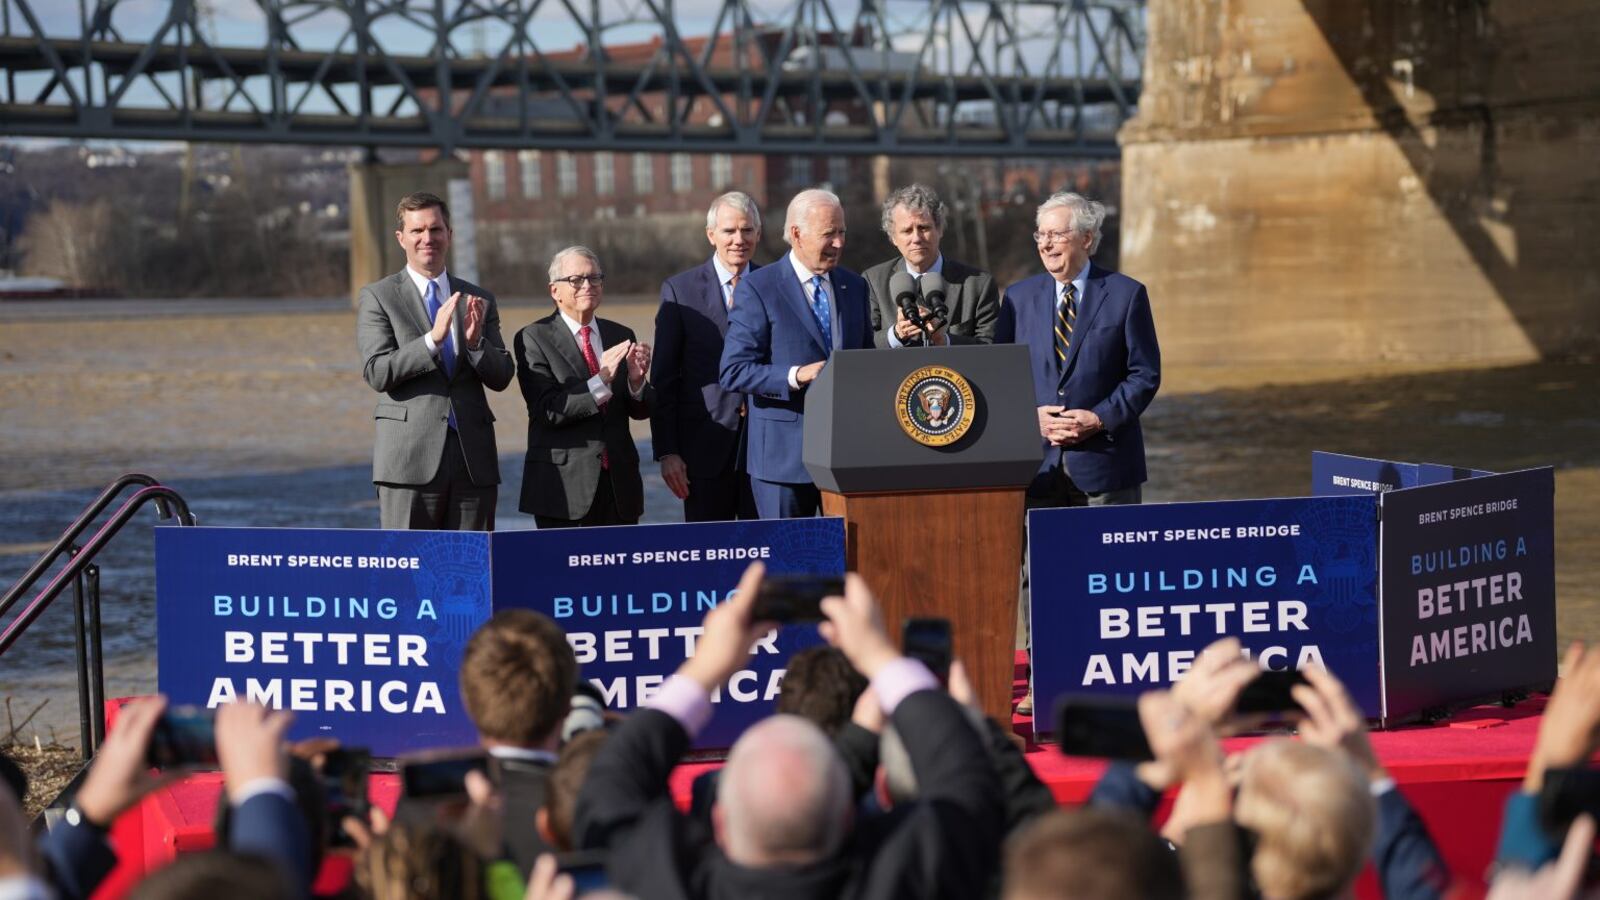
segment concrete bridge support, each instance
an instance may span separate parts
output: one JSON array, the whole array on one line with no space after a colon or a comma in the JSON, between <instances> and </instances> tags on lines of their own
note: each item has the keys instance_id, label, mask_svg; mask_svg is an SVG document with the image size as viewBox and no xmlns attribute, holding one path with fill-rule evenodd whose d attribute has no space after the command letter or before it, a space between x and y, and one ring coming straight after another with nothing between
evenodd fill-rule
<instances>
[{"instance_id":1,"label":"concrete bridge support","mask_svg":"<svg viewBox=\"0 0 1600 900\"><path fill-rule=\"evenodd\" d=\"M1149 44L1139 116L1123 129L1122 270L1150 284L1164 351L1173 361L1293 363L1401 362L1469 365L1594 356L1600 349L1600 60L1600 19L1593 0L1149 0Z\"/></svg>"}]
</instances>

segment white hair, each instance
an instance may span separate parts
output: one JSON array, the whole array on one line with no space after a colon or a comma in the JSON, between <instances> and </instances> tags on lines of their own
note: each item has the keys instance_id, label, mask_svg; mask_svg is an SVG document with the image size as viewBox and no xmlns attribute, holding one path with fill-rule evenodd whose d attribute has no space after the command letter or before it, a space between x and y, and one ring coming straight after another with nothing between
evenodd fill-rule
<instances>
[{"instance_id":1,"label":"white hair","mask_svg":"<svg viewBox=\"0 0 1600 900\"><path fill-rule=\"evenodd\" d=\"M758 233L761 229L761 218L759 209L755 201L746 193L739 191L731 191L721 195L712 201L706 216L706 228L710 230L715 228L717 213L720 207L725 206L731 207L742 212L750 218Z\"/></svg>"},{"instance_id":2,"label":"white hair","mask_svg":"<svg viewBox=\"0 0 1600 900\"><path fill-rule=\"evenodd\" d=\"M1101 228L1106 217L1106 208L1102 203L1088 199L1077 193L1068 191L1060 191L1053 194L1040 204L1036 212L1036 226L1044 214L1054 209L1065 208L1071 212L1071 231L1093 235L1089 250L1090 255L1097 251L1101 238Z\"/></svg>"},{"instance_id":3,"label":"white hair","mask_svg":"<svg viewBox=\"0 0 1600 900\"><path fill-rule=\"evenodd\" d=\"M717 804L721 811L723 850L734 863L755 868L780 863L809 863L829 858L838 851L849 831L851 800L848 776L835 748L816 725L795 715L779 715L763 720L745 732L733 746L718 781Z\"/></svg>"},{"instance_id":4,"label":"white hair","mask_svg":"<svg viewBox=\"0 0 1600 900\"><path fill-rule=\"evenodd\" d=\"M842 202L834 192L819 188L814 188L801 191L791 201L787 208L784 226L784 239L792 245L791 230L799 225L816 208L827 205L843 210Z\"/></svg>"},{"instance_id":5,"label":"white hair","mask_svg":"<svg viewBox=\"0 0 1600 900\"><path fill-rule=\"evenodd\" d=\"M586 246L578 245L573 245L558 251L552 258L549 264L548 271L549 280L553 283L563 276L561 276L564 260L570 256L581 256L591 261L596 268L603 271L603 267L597 254Z\"/></svg>"}]
</instances>

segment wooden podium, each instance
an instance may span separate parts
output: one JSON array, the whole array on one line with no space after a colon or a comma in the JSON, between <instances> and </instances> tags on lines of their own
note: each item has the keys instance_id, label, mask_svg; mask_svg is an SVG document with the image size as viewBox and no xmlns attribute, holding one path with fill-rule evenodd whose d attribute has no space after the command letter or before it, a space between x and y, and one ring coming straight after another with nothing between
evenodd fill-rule
<instances>
[{"instance_id":1,"label":"wooden podium","mask_svg":"<svg viewBox=\"0 0 1600 900\"><path fill-rule=\"evenodd\" d=\"M1024 493L1042 459L1028 356L1024 346L1003 345L836 352L807 395L802 459L822 493L823 513L845 518L847 567L863 575L881 602L890 634L898 639L903 619L916 616L946 617L952 622L955 656L964 662L980 695L985 713L1010 726L1018 592L1024 533ZM930 420L918 388L949 388L951 421L967 418L966 428L925 427Z\"/></svg>"}]
</instances>

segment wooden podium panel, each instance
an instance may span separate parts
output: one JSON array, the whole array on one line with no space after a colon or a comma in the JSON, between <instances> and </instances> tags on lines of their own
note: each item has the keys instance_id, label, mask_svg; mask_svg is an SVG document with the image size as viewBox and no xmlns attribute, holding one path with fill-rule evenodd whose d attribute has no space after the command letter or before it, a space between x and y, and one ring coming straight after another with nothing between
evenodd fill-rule
<instances>
[{"instance_id":1,"label":"wooden podium panel","mask_svg":"<svg viewBox=\"0 0 1600 900\"><path fill-rule=\"evenodd\" d=\"M1015 654L1017 605L1024 532L1024 489L1018 488L843 494L822 490L823 514L842 516L846 523L846 567L861 574L879 599L891 637L898 642L903 619L921 616L945 617L952 622L954 656L963 661L977 689L985 713L1009 729Z\"/></svg>"}]
</instances>

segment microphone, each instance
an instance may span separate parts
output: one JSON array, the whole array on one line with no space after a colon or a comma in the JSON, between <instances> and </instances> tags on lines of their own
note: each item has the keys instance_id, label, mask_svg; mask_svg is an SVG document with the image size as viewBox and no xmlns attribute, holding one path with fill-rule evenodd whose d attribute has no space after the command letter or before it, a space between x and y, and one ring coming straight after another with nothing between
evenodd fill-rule
<instances>
[{"instance_id":1,"label":"microphone","mask_svg":"<svg viewBox=\"0 0 1600 900\"><path fill-rule=\"evenodd\" d=\"M936 272L927 272L921 278L919 284L923 301L923 306L929 310L929 319L936 319L942 322L948 321L948 309L946 305L947 284L940 274Z\"/></svg>"},{"instance_id":2,"label":"microphone","mask_svg":"<svg viewBox=\"0 0 1600 900\"><path fill-rule=\"evenodd\" d=\"M906 318L920 328L924 322L918 307L918 288L916 280L906 272L902 271L892 275L889 282L889 290L895 304Z\"/></svg>"}]
</instances>

